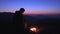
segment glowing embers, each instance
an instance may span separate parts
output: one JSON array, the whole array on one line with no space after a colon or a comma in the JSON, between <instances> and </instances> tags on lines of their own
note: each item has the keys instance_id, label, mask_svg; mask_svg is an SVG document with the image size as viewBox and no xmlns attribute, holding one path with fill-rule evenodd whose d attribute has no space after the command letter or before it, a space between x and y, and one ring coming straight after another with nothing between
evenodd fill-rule
<instances>
[{"instance_id":1,"label":"glowing embers","mask_svg":"<svg viewBox=\"0 0 60 34\"><path fill-rule=\"evenodd\" d=\"M36 32L37 30L38 29L34 27L29 29L32 30L30 31Z\"/></svg>"},{"instance_id":2,"label":"glowing embers","mask_svg":"<svg viewBox=\"0 0 60 34\"><path fill-rule=\"evenodd\" d=\"M31 27L30 30L32 32L38 33L39 31L40 30L36 27Z\"/></svg>"}]
</instances>

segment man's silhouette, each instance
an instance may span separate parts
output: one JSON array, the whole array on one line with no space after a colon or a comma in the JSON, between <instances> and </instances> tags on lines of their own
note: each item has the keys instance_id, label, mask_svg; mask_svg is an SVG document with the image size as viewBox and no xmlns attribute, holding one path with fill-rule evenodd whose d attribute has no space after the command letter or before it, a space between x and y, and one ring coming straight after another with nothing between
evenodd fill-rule
<instances>
[{"instance_id":1,"label":"man's silhouette","mask_svg":"<svg viewBox=\"0 0 60 34\"><path fill-rule=\"evenodd\" d=\"M22 8L20 10L15 12L14 17L13 23L14 25L14 31L17 32L23 32L24 27L23 24L23 15L21 14L23 14L25 10L26 9Z\"/></svg>"}]
</instances>

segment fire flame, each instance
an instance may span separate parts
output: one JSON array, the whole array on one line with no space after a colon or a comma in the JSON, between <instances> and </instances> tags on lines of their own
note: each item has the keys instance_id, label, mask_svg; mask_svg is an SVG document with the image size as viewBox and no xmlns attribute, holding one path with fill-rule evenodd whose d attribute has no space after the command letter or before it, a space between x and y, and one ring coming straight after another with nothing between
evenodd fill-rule
<instances>
[{"instance_id":1,"label":"fire flame","mask_svg":"<svg viewBox=\"0 0 60 34\"><path fill-rule=\"evenodd\" d=\"M40 30L35 27L31 28L30 27L30 31L31 31L36 33Z\"/></svg>"}]
</instances>

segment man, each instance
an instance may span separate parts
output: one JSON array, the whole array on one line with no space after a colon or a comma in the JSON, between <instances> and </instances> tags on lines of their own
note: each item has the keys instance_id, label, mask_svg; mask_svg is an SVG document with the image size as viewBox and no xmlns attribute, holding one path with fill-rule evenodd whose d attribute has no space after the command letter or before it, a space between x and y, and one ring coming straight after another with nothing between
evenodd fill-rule
<instances>
[{"instance_id":1,"label":"man","mask_svg":"<svg viewBox=\"0 0 60 34\"><path fill-rule=\"evenodd\" d=\"M14 17L13 23L14 25L14 31L17 32L23 32L24 27L23 24L23 15L21 14L23 14L25 10L26 9L22 8L20 10L15 12Z\"/></svg>"}]
</instances>

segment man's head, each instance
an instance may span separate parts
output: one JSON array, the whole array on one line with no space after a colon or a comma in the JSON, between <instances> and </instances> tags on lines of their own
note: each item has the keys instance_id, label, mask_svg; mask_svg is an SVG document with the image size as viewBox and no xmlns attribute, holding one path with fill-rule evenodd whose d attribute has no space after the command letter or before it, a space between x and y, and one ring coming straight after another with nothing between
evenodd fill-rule
<instances>
[{"instance_id":1,"label":"man's head","mask_svg":"<svg viewBox=\"0 0 60 34\"><path fill-rule=\"evenodd\" d=\"M19 12L22 13L24 13L25 9L24 8L20 8Z\"/></svg>"}]
</instances>

